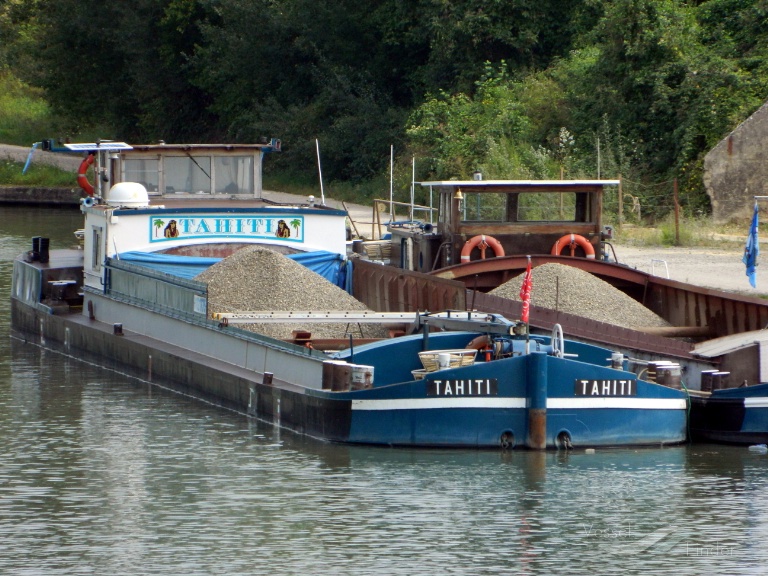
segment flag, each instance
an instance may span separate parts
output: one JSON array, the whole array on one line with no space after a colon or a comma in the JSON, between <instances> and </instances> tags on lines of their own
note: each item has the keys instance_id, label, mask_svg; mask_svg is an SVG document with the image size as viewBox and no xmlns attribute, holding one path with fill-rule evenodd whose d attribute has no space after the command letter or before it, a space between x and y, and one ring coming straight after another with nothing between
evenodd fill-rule
<instances>
[{"instance_id":1,"label":"flag","mask_svg":"<svg viewBox=\"0 0 768 576\"><path fill-rule=\"evenodd\" d=\"M521 320L527 324L529 320L529 312L532 287L532 276L531 259L528 255L527 269L520 290L520 296L523 304Z\"/></svg>"},{"instance_id":2,"label":"flag","mask_svg":"<svg viewBox=\"0 0 768 576\"><path fill-rule=\"evenodd\" d=\"M757 258L759 253L758 232L758 219L759 211L757 202L755 202L753 217L742 260L746 267L746 274L752 287L756 289L756 274Z\"/></svg>"},{"instance_id":3,"label":"flag","mask_svg":"<svg viewBox=\"0 0 768 576\"><path fill-rule=\"evenodd\" d=\"M25 164L22 171L22 175L25 175L29 167L32 160L32 158L36 148L38 147L39 142L35 143L34 143L29 153Z\"/></svg>"}]
</instances>

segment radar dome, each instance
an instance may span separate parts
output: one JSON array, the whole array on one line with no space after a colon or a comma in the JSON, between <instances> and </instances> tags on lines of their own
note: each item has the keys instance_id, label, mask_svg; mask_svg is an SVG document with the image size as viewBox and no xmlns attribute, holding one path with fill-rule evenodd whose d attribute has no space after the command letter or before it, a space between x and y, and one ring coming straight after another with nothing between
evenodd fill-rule
<instances>
[{"instance_id":1,"label":"radar dome","mask_svg":"<svg viewBox=\"0 0 768 576\"><path fill-rule=\"evenodd\" d=\"M142 184L134 182L122 182L113 186L109 191L106 203L111 206L119 206L136 208L141 207L145 207L149 205L149 197L146 189Z\"/></svg>"}]
</instances>

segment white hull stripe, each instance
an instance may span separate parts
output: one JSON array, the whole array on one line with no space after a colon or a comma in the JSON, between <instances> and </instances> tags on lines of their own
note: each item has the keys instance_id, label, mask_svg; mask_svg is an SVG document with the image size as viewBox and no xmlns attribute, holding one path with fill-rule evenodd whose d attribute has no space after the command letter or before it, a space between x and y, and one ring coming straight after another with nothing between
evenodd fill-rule
<instances>
[{"instance_id":1,"label":"white hull stripe","mask_svg":"<svg viewBox=\"0 0 768 576\"><path fill-rule=\"evenodd\" d=\"M403 399L363 400L352 400L352 410L393 410L459 408L522 409L526 408L526 398L494 397L456 397L446 398Z\"/></svg>"},{"instance_id":2,"label":"white hull stripe","mask_svg":"<svg viewBox=\"0 0 768 576\"><path fill-rule=\"evenodd\" d=\"M687 406L686 399L682 398L677 399L657 398L619 397L580 397L576 398L547 398L547 409L628 409L651 410L685 410Z\"/></svg>"},{"instance_id":3,"label":"white hull stripe","mask_svg":"<svg viewBox=\"0 0 768 576\"><path fill-rule=\"evenodd\" d=\"M524 409L528 406L526 398L490 397L442 397L440 398L405 399L352 400L352 409L362 411L447 409L475 408L492 409ZM593 398L589 397L578 398L548 398L547 403L547 409L618 409L659 410L686 410L686 399L672 399L604 397Z\"/></svg>"},{"instance_id":4,"label":"white hull stripe","mask_svg":"<svg viewBox=\"0 0 768 576\"><path fill-rule=\"evenodd\" d=\"M768 397L749 397L744 399L744 406L747 408L768 408Z\"/></svg>"}]
</instances>

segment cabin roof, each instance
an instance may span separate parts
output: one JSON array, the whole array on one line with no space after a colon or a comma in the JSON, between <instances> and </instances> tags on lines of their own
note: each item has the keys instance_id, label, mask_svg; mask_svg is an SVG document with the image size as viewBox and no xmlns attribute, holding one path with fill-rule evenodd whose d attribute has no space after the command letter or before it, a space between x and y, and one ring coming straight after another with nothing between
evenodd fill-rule
<instances>
[{"instance_id":1,"label":"cabin roof","mask_svg":"<svg viewBox=\"0 0 768 576\"><path fill-rule=\"evenodd\" d=\"M159 143L155 144L132 145L133 151L204 151L208 150L213 151L249 151L265 149L272 149L271 143L257 144L213 144L209 143L199 144L177 144Z\"/></svg>"},{"instance_id":2,"label":"cabin roof","mask_svg":"<svg viewBox=\"0 0 768 576\"><path fill-rule=\"evenodd\" d=\"M761 330L751 331L729 335L709 340L695 345L692 352L695 356L706 358L713 358L727 354L756 344L761 345L768 342L768 330Z\"/></svg>"},{"instance_id":3,"label":"cabin roof","mask_svg":"<svg viewBox=\"0 0 768 576\"><path fill-rule=\"evenodd\" d=\"M486 191L490 192L503 189L514 189L514 191L526 191L535 192L551 190L564 191L582 190L586 188L603 188L609 186L616 186L620 185L620 180L465 180L461 181L455 180L447 181L429 181L419 183L425 187L462 188L474 192Z\"/></svg>"},{"instance_id":4,"label":"cabin roof","mask_svg":"<svg viewBox=\"0 0 768 576\"><path fill-rule=\"evenodd\" d=\"M112 209L118 214L145 214L149 212L175 211L202 212L206 211L239 213L258 209L268 212L294 212L298 214L318 214L326 216L346 216L348 211L316 204L311 206L307 203L280 203L261 198L234 198L218 195L167 195L162 197L150 196L148 206L129 206L111 205L106 202L95 205L88 209L95 212L105 212Z\"/></svg>"}]
</instances>

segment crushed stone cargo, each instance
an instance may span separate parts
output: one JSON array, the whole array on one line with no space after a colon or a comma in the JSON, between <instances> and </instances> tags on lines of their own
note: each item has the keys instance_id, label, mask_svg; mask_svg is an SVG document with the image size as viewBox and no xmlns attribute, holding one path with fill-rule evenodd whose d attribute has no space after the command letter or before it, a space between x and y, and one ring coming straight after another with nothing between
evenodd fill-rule
<instances>
[{"instance_id":1,"label":"crushed stone cargo","mask_svg":"<svg viewBox=\"0 0 768 576\"><path fill-rule=\"evenodd\" d=\"M610 284L578 268L566 265L549 263L538 266L532 269L533 286L531 296L532 305L560 311L627 328L634 329L669 326L668 322L632 298ZM492 290L490 294L509 299L520 301L519 291L525 274L521 274Z\"/></svg>"},{"instance_id":2,"label":"crushed stone cargo","mask_svg":"<svg viewBox=\"0 0 768 576\"><path fill-rule=\"evenodd\" d=\"M195 279L208 285L208 312L233 313L251 311L327 311L368 310L363 304L343 290L304 266L268 248L256 246L241 249L199 274ZM293 330L303 330L311 332L313 338L346 338L350 332L356 337L374 338L387 337L387 328L381 325L336 323L314 323L305 325L297 323L261 324L238 324L238 328L280 339L291 339Z\"/></svg>"}]
</instances>

